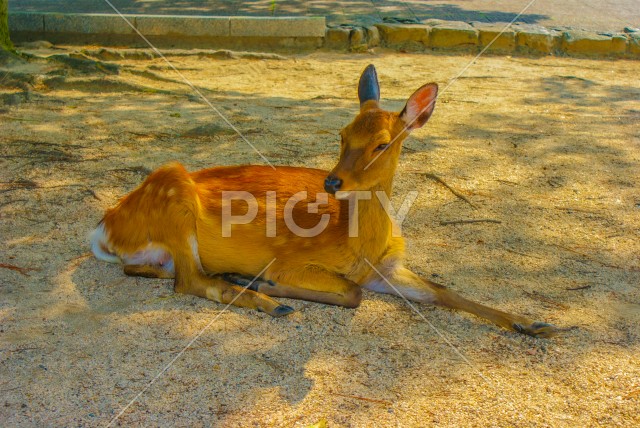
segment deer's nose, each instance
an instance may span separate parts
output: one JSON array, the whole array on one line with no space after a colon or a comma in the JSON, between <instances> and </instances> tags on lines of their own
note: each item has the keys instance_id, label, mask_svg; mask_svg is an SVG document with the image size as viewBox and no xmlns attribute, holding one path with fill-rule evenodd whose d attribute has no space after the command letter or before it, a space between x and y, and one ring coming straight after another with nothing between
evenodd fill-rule
<instances>
[{"instance_id":1,"label":"deer's nose","mask_svg":"<svg viewBox=\"0 0 640 428\"><path fill-rule=\"evenodd\" d=\"M329 175L325 180L324 184L324 188L328 193L335 194L340 188L342 184L342 180L339 178L333 175Z\"/></svg>"}]
</instances>

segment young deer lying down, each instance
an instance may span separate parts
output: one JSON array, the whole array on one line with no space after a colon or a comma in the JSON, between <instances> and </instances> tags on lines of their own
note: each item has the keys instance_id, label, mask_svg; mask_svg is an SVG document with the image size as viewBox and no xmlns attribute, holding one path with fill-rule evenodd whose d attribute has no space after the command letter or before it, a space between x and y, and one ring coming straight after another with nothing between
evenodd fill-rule
<instances>
[{"instance_id":1,"label":"young deer lying down","mask_svg":"<svg viewBox=\"0 0 640 428\"><path fill-rule=\"evenodd\" d=\"M92 236L92 249L97 258L110 262L122 262L127 275L175 279L175 291L262 311L274 316L288 315L293 309L277 302L273 297L293 298L354 308L360 304L362 287L374 291L402 296L411 300L469 312L505 328L533 336L548 337L556 331L555 327L504 312L467 300L456 293L419 276L404 266L404 240L393 233L387 205L402 144L410 131L423 126L433 111L438 89L435 83L424 85L412 94L401 113L383 111L379 105L379 88L375 68L371 65L362 73L359 84L360 113L341 132L340 160L331 172L301 167L235 166L213 168L191 173L176 162L154 171L144 183L108 210ZM357 197L357 212L353 206L355 191L371 191L370 199ZM341 199L326 195L340 193ZM313 228L324 224L320 232Z\"/></svg>"}]
</instances>

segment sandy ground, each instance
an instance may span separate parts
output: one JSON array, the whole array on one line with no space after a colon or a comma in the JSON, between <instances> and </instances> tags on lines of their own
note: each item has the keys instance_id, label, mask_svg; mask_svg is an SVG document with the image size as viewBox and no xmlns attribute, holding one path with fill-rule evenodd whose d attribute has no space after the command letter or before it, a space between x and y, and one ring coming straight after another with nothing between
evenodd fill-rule
<instances>
[{"instance_id":1,"label":"sandy ground","mask_svg":"<svg viewBox=\"0 0 640 428\"><path fill-rule=\"evenodd\" d=\"M329 426L638 426L640 422L640 190L640 87L637 62L483 57L441 94L431 123L407 140L396 179L396 200L415 189L420 194L404 225L409 265L477 301L574 329L555 339L535 339L508 332L468 315L418 304L428 324L397 298L366 292L362 305L354 310L283 299L299 311L281 320L237 307L221 313L224 306L195 297L173 294L171 281L124 277L120 267L99 262L88 254L87 236L106 208L141 182L149 170L176 159L194 170L215 165L260 163L260 158L185 86L165 79L179 79L161 60L123 61L120 76L66 78L54 89L41 88L28 102L0 109L0 235L0 320L0 419L4 426L104 426L126 405L206 326L211 325L124 413L117 424L152 426L304 426L326 420ZM191 56L169 57L273 164L331 168L337 159L339 129L356 114L355 86L360 72L370 61L378 67L385 107L399 110L414 89L431 80L444 86L469 63L472 57L386 53L354 55L318 53L279 60L222 59ZM474 208L420 172L435 173L473 202ZM502 222L443 226L439 222L462 219L494 219ZM27 269L22 273L6 268L8 264Z\"/></svg>"}]
</instances>

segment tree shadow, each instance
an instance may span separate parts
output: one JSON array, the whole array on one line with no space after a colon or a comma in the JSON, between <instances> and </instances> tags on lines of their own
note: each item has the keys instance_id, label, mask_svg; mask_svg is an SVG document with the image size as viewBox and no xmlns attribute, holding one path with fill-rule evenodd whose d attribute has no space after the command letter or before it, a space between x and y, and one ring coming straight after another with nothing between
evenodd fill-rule
<instances>
[{"instance_id":1,"label":"tree shadow","mask_svg":"<svg viewBox=\"0 0 640 428\"><path fill-rule=\"evenodd\" d=\"M464 314L417 304L426 318L472 361L481 361L480 371L505 382L503 395L520 395L522 383L508 384L516 371L531 379L523 385L546 397L561 373L585 374L583 363L613 349L631 355L640 343L637 332L638 260L633 241L637 236L635 203L639 164L632 147L610 141L632 137L637 86L602 82L595 78L570 78L545 74L533 76L522 90L507 82L479 84L464 80L443 99L427 129L408 138L397 175L395 204L411 189L420 193L404 227L410 267L476 301L564 326L577 324L580 328L550 342L514 335ZM5 305L16 310L2 339L18 350L6 362L24 392L40 397L47 415L23 420L54 424L56 402L70 402L78 411L76 423L93 424L107 420L148 384L195 335L217 316L224 306L195 297L174 294L170 281L126 278L119 266L104 264L89 257L86 237L106 208L140 183L151 169L176 159L192 170L218 165L257 163L259 157L204 104L167 86L167 93L99 91L99 82L34 94L32 102L0 114L3 125L2 194L1 232L6 242L0 260L41 269L28 276L2 271ZM340 411L331 420L346 424L384 411L380 424L394 423L395 403L408 395L432 398L444 393L452 403L461 403L469 389L478 391L478 405L505 402L438 335L399 299L366 292L362 307L352 310L288 300L299 312L283 320L234 307L215 321L123 418L124 422L162 425L176 417L239 426L249 411L272 416L275 408L287 408L286 423L309 415L306 401L322 400L324 408ZM357 113L353 72L353 81L334 76L326 95L297 96L264 87L248 72L244 88L205 87L205 93L273 163L330 169L338 156L338 130ZM479 207L475 210L443 187L415 173L435 172ZM442 226L440 220L494 217L503 223ZM492 84L503 87L513 105L510 111L496 110ZM285 71L268 71L269 84L292 83ZM400 109L406 99L391 95L383 104ZM201 77L208 82L223 79L212 72ZM38 395L38 384L55 385ZM284 70L301 65L277 63ZM20 412L20 401L6 400ZM227 73L235 72L232 61L227 63ZM470 107L463 99L480 99Z\"/></svg>"},{"instance_id":2,"label":"tree shadow","mask_svg":"<svg viewBox=\"0 0 640 428\"><path fill-rule=\"evenodd\" d=\"M516 13L499 11L484 11L470 10L457 5L439 4L431 4L427 2L413 2L409 5L402 1L342 2L337 5L331 2L296 0L284 2L274 2L270 0L255 0L241 1L219 0L211 2L199 0L183 0L171 2L160 2L120 0L112 0L114 5L121 13L172 15L259 16L325 16L331 25L354 23L362 25L381 22L386 18L400 18L418 21L428 19L438 19L453 21L496 23L507 23L517 18L516 22L532 24L550 18L546 15L525 13L520 16ZM61 0L24 0L15 4L11 3L11 10L20 11L92 13L114 13L107 4L96 5L94 0L78 0L71 3Z\"/></svg>"}]
</instances>

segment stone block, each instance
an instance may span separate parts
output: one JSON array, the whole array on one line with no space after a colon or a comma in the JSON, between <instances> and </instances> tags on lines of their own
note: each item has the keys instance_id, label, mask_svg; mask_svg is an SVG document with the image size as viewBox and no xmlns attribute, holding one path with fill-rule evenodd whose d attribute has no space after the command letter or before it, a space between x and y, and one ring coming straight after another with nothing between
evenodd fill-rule
<instances>
[{"instance_id":1,"label":"stone block","mask_svg":"<svg viewBox=\"0 0 640 428\"><path fill-rule=\"evenodd\" d=\"M135 34L135 32L125 20L116 14L68 14L48 13L44 15L44 27L46 32L61 33L100 34L127 35ZM131 24L135 25L135 15L124 15Z\"/></svg>"},{"instance_id":2,"label":"stone block","mask_svg":"<svg viewBox=\"0 0 640 428\"><path fill-rule=\"evenodd\" d=\"M562 47L563 51L569 54L588 55L602 55L621 54L626 51L626 41L622 45L617 37L614 43L613 35L606 34L600 34L593 32L578 30L571 30L563 33Z\"/></svg>"},{"instance_id":3,"label":"stone block","mask_svg":"<svg viewBox=\"0 0 640 428\"><path fill-rule=\"evenodd\" d=\"M380 45L380 34L378 28L374 26L370 26L365 28L367 40L367 43L369 47L376 47Z\"/></svg>"},{"instance_id":4,"label":"stone block","mask_svg":"<svg viewBox=\"0 0 640 428\"><path fill-rule=\"evenodd\" d=\"M435 20L429 20L432 26L431 31L430 46L434 48L462 49L475 48L478 44L479 39L478 30L465 22L453 21L436 22Z\"/></svg>"},{"instance_id":5,"label":"stone block","mask_svg":"<svg viewBox=\"0 0 640 428\"><path fill-rule=\"evenodd\" d=\"M623 54L626 52L628 43L628 39L625 35L619 34L617 34L612 37L612 53L619 55L619 54Z\"/></svg>"},{"instance_id":6,"label":"stone block","mask_svg":"<svg viewBox=\"0 0 640 428\"><path fill-rule=\"evenodd\" d=\"M629 45L629 52L634 56L640 57L640 32L629 33L628 47Z\"/></svg>"},{"instance_id":7,"label":"stone block","mask_svg":"<svg viewBox=\"0 0 640 428\"><path fill-rule=\"evenodd\" d=\"M428 26L419 24L392 24L384 23L375 25L379 32L381 42L386 46L400 48L413 45L415 46L420 45L427 47L429 44L429 35L430 29Z\"/></svg>"},{"instance_id":8,"label":"stone block","mask_svg":"<svg viewBox=\"0 0 640 428\"><path fill-rule=\"evenodd\" d=\"M230 17L181 16L165 15L136 15L136 27L144 36L166 36L195 37L227 37L230 35L229 26Z\"/></svg>"},{"instance_id":9,"label":"stone block","mask_svg":"<svg viewBox=\"0 0 640 428\"><path fill-rule=\"evenodd\" d=\"M510 28L504 29L505 25L501 25L478 23L473 23L474 28L478 29L479 33L479 44L482 49L489 45L488 52L511 52L515 50L516 44L516 32Z\"/></svg>"},{"instance_id":10,"label":"stone block","mask_svg":"<svg viewBox=\"0 0 640 428\"><path fill-rule=\"evenodd\" d=\"M364 43L365 41L365 33L363 29L358 27L351 29L350 34L350 43L352 46L355 45L360 45Z\"/></svg>"},{"instance_id":11,"label":"stone block","mask_svg":"<svg viewBox=\"0 0 640 428\"><path fill-rule=\"evenodd\" d=\"M535 25L530 25L523 24L519 25L513 25L516 32L516 45L518 50L528 53L551 54L557 49L561 36L559 32Z\"/></svg>"},{"instance_id":12,"label":"stone block","mask_svg":"<svg viewBox=\"0 0 640 428\"><path fill-rule=\"evenodd\" d=\"M10 32L44 32L44 13L33 13L29 12L25 13L15 12L17 13L9 13L8 22Z\"/></svg>"},{"instance_id":13,"label":"stone block","mask_svg":"<svg viewBox=\"0 0 640 428\"><path fill-rule=\"evenodd\" d=\"M350 45L350 50L360 52L367 51L368 47L366 40L366 33L364 29L360 27L358 27L351 29L349 41Z\"/></svg>"},{"instance_id":14,"label":"stone block","mask_svg":"<svg viewBox=\"0 0 640 428\"><path fill-rule=\"evenodd\" d=\"M324 17L230 17L230 37L324 37L325 34L326 22Z\"/></svg>"},{"instance_id":15,"label":"stone block","mask_svg":"<svg viewBox=\"0 0 640 428\"><path fill-rule=\"evenodd\" d=\"M334 27L330 28L326 28L325 35L325 47L332 49L343 49L345 50L349 48L350 29L342 27Z\"/></svg>"}]
</instances>

